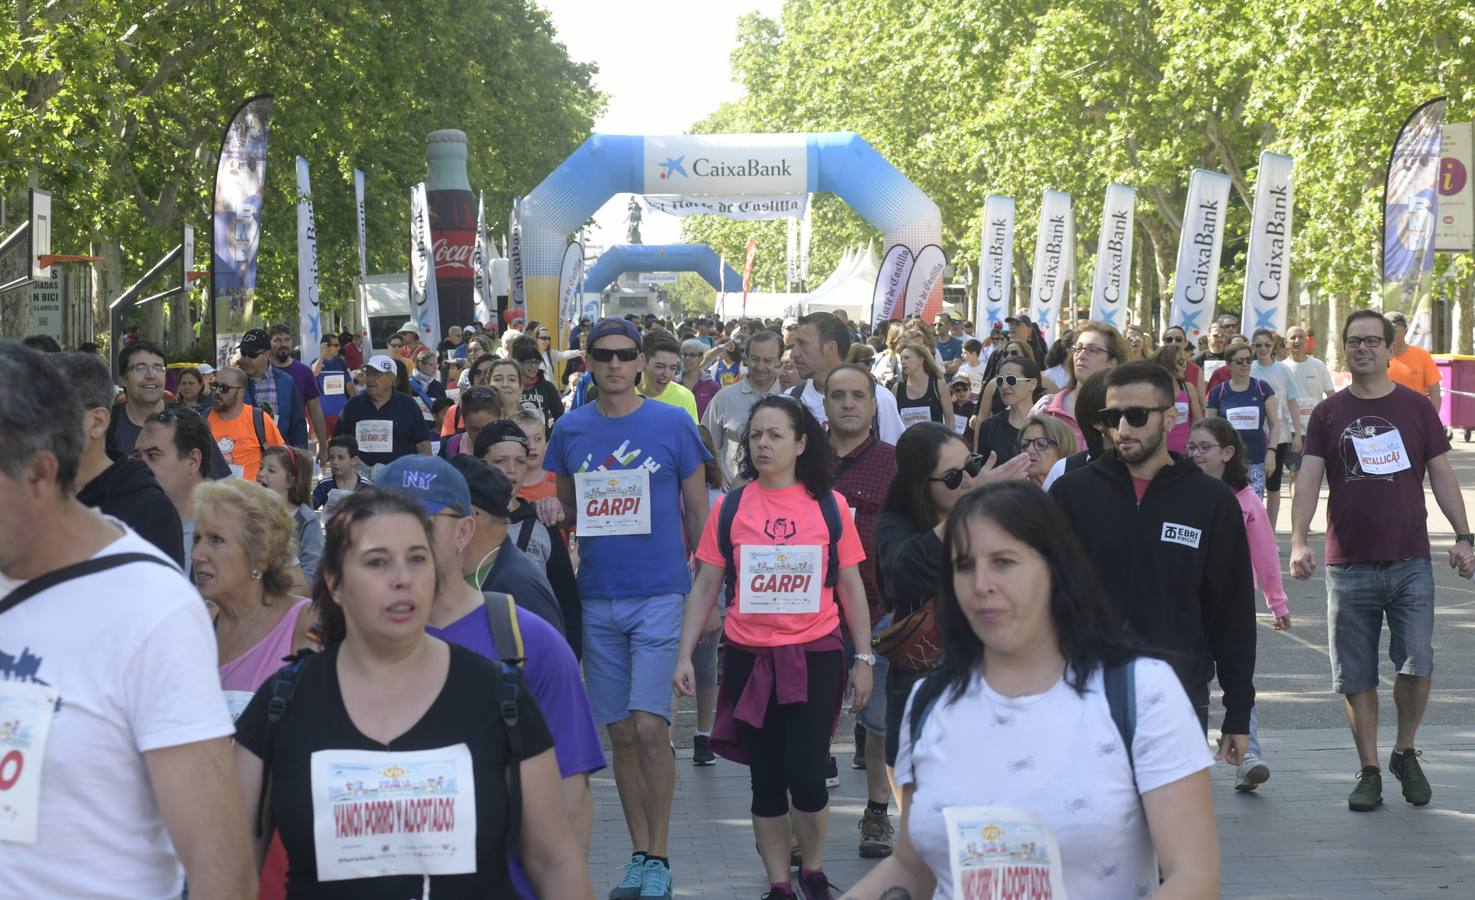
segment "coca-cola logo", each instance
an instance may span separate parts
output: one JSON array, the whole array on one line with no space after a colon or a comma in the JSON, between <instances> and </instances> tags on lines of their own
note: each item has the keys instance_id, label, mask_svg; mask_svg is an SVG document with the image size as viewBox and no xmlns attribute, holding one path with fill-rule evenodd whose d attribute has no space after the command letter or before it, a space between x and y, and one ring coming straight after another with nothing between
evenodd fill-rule
<instances>
[{"instance_id":1,"label":"coca-cola logo","mask_svg":"<svg viewBox=\"0 0 1475 900\"><path fill-rule=\"evenodd\" d=\"M475 239L475 233L471 231L464 232L449 232L449 239L443 234L435 238L433 244L436 273L438 278L447 275L452 276L471 277L474 271L473 262Z\"/></svg>"}]
</instances>

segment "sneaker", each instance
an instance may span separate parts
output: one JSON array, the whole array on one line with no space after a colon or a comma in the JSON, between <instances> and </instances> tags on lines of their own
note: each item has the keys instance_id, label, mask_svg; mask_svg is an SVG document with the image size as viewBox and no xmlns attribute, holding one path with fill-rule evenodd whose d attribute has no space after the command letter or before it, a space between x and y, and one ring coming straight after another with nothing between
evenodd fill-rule
<instances>
[{"instance_id":1,"label":"sneaker","mask_svg":"<svg viewBox=\"0 0 1475 900\"><path fill-rule=\"evenodd\" d=\"M865 771L866 767L865 750L866 744L866 731L858 722L855 727L855 751L853 755L851 765L852 769Z\"/></svg>"},{"instance_id":2,"label":"sneaker","mask_svg":"<svg viewBox=\"0 0 1475 900\"><path fill-rule=\"evenodd\" d=\"M830 756L828 759L825 778L825 783L827 788L831 789L839 787L840 783L838 773L838 768L836 760L834 756Z\"/></svg>"},{"instance_id":3,"label":"sneaker","mask_svg":"<svg viewBox=\"0 0 1475 900\"><path fill-rule=\"evenodd\" d=\"M646 860L646 855L642 853L634 853L629 862L624 865L624 876L618 885L608 894L609 900L638 900L643 880L643 871Z\"/></svg>"},{"instance_id":4,"label":"sneaker","mask_svg":"<svg viewBox=\"0 0 1475 900\"><path fill-rule=\"evenodd\" d=\"M672 900L672 875L668 865L658 860L647 859L643 868L641 885L638 897L642 900L649 898L656 900Z\"/></svg>"},{"instance_id":5,"label":"sneaker","mask_svg":"<svg viewBox=\"0 0 1475 900\"><path fill-rule=\"evenodd\" d=\"M1402 753L1395 751L1391 754L1389 766L1390 770L1400 783L1405 800L1415 806L1423 806L1429 803L1432 795L1431 787L1417 758L1423 754L1412 747Z\"/></svg>"},{"instance_id":6,"label":"sneaker","mask_svg":"<svg viewBox=\"0 0 1475 900\"><path fill-rule=\"evenodd\" d=\"M1237 792L1252 792L1261 784L1268 780L1270 776L1270 770L1263 760L1256 757L1248 756L1238 765L1234 787Z\"/></svg>"},{"instance_id":7,"label":"sneaker","mask_svg":"<svg viewBox=\"0 0 1475 900\"><path fill-rule=\"evenodd\" d=\"M860 834L859 857L869 859L889 857L893 851L894 829L889 816L883 812L873 812L867 808L858 824Z\"/></svg>"},{"instance_id":8,"label":"sneaker","mask_svg":"<svg viewBox=\"0 0 1475 900\"><path fill-rule=\"evenodd\" d=\"M1349 810L1363 812L1370 811L1381 805L1382 801L1381 791L1382 787L1381 774L1378 767L1369 765L1363 767L1357 777L1357 784L1348 799Z\"/></svg>"},{"instance_id":9,"label":"sneaker","mask_svg":"<svg viewBox=\"0 0 1475 900\"><path fill-rule=\"evenodd\" d=\"M761 895L760 900L795 900L795 896L791 889L775 887Z\"/></svg>"},{"instance_id":10,"label":"sneaker","mask_svg":"<svg viewBox=\"0 0 1475 900\"><path fill-rule=\"evenodd\" d=\"M693 752L692 761L694 766L701 767L712 766L715 762L715 756L710 747L710 738L705 735L695 735L693 739Z\"/></svg>"},{"instance_id":11,"label":"sneaker","mask_svg":"<svg viewBox=\"0 0 1475 900\"><path fill-rule=\"evenodd\" d=\"M838 890L838 886L831 884L822 870L810 871L800 871L799 882L803 900L834 900L832 889Z\"/></svg>"}]
</instances>

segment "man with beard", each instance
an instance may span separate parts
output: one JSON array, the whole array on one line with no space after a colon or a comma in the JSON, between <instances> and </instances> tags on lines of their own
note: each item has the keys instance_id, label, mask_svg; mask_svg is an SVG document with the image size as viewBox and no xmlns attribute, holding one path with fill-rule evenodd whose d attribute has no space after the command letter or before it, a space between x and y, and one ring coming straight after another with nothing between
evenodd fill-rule
<instances>
[{"instance_id":1,"label":"man with beard","mask_svg":"<svg viewBox=\"0 0 1475 900\"><path fill-rule=\"evenodd\" d=\"M306 449L308 445L307 424L302 396L291 375L274 367L270 361L271 339L264 329L252 329L244 334L239 346L240 356L239 368L246 376L244 403L269 411L289 445Z\"/></svg>"},{"instance_id":2,"label":"man with beard","mask_svg":"<svg viewBox=\"0 0 1475 900\"><path fill-rule=\"evenodd\" d=\"M1256 644L1253 580L1247 537L1238 501L1227 484L1203 474L1190 460L1171 456L1165 441L1176 420L1172 376L1154 362L1136 361L1105 371L1105 406L1099 416L1114 445L1092 464L1067 473L1056 481L1049 492L1073 524L1111 604L1146 643L1177 656L1179 676L1206 729L1210 682L1217 672L1225 707L1218 758L1237 766L1247 752L1249 720L1254 701L1253 675Z\"/></svg>"},{"instance_id":3,"label":"man with beard","mask_svg":"<svg viewBox=\"0 0 1475 900\"><path fill-rule=\"evenodd\" d=\"M167 358L162 348L150 341L136 341L127 345L118 354L118 374L126 396L126 403L110 406L110 420L106 437L106 449L109 456L115 459L131 455L140 432L148 418L164 409Z\"/></svg>"},{"instance_id":4,"label":"man with beard","mask_svg":"<svg viewBox=\"0 0 1475 900\"><path fill-rule=\"evenodd\" d=\"M250 481L256 481L264 449L269 446L286 444L274 420L262 410L244 403L247 380L242 368L226 367L219 370L211 387L212 407L207 422L219 450L231 473Z\"/></svg>"},{"instance_id":5,"label":"man with beard","mask_svg":"<svg viewBox=\"0 0 1475 900\"><path fill-rule=\"evenodd\" d=\"M273 366L291 376L298 395L305 403L306 416L311 426L318 448L317 456L320 462L326 462L327 444L332 433L327 426L320 400L321 392L313 369L292 356L291 352L294 333L287 325L277 323L270 328L271 361Z\"/></svg>"}]
</instances>

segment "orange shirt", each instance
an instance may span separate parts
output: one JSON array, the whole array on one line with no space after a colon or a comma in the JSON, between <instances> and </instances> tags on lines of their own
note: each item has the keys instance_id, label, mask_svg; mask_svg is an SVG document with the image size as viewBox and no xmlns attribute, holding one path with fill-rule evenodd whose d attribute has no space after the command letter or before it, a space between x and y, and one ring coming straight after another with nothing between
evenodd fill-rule
<instances>
[{"instance_id":1,"label":"orange shirt","mask_svg":"<svg viewBox=\"0 0 1475 900\"><path fill-rule=\"evenodd\" d=\"M525 501L536 502L546 497L557 497L556 476L550 472L544 472L545 480L531 486L525 484L518 487L517 496Z\"/></svg>"},{"instance_id":2,"label":"orange shirt","mask_svg":"<svg viewBox=\"0 0 1475 900\"><path fill-rule=\"evenodd\" d=\"M1403 353L1392 357L1388 369L1389 377L1395 382L1424 395L1430 387L1441 383L1441 378L1435 362L1427 350L1409 344Z\"/></svg>"},{"instance_id":3,"label":"orange shirt","mask_svg":"<svg viewBox=\"0 0 1475 900\"><path fill-rule=\"evenodd\" d=\"M208 421L213 435L225 460L231 466L233 473L252 482L257 478L263 451L255 431L251 406L243 404L241 412L232 419L226 419L213 409L209 415ZM284 439L271 415L266 415L263 422L267 445L285 445Z\"/></svg>"}]
</instances>

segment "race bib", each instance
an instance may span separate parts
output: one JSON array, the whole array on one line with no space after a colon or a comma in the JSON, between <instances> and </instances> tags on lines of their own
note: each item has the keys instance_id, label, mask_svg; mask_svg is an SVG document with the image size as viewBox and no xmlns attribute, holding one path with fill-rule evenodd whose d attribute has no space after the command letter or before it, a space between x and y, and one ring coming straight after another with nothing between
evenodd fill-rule
<instances>
[{"instance_id":1,"label":"race bib","mask_svg":"<svg viewBox=\"0 0 1475 900\"><path fill-rule=\"evenodd\" d=\"M931 421L931 416L930 409L926 407L907 407L899 409L899 414L904 426L904 430L919 424Z\"/></svg>"},{"instance_id":2,"label":"race bib","mask_svg":"<svg viewBox=\"0 0 1475 900\"><path fill-rule=\"evenodd\" d=\"M970 386L970 394L972 398L977 399L982 391L984 377L982 372L970 372L968 375Z\"/></svg>"},{"instance_id":3,"label":"race bib","mask_svg":"<svg viewBox=\"0 0 1475 900\"><path fill-rule=\"evenodd\" d=\"M1411 468L1407 453L1400 432L1396 429L1367 438L1351 437L1362 471L1368 475L1389 475Z\"/></svg>"},{"instance_id":4,"label":"race bib","mask_svg":"<svg viewBox=\"0 0 1475 900\"><path fill-rule=\"evenodd\" d=\"M42 771L45 747L57 700L57 691L50 687L13 680L0 681L0 841L30 844L36 843Z\"/></svg>"},{"instance_id":5,"label":"race bib","mask_svg":"<svg viewBox=\"0 0 1475 900\"><path fill-rule=\"evenodd\" d=\"M389 453L393 451L393 422L388 420L363 420L355 424L355 436L361 453Z\"/></svg>"},{"instance_id":6,"label":"race bib","mask_svg":"<svg viewBox=\"0 0 1475 900\"><path fill-rule=\"evenodd\" d=\"M244 466L237 464L229 463L228 466L233 476L239 478L244 478L244 474L245 470Z\"/></svg>"},{"instance_id":7,"label":"race bib","mask_svg":"<svg viewBox=\"0 0 1475 900\"><path fill-rule=\"evenodd\" d=\"M466 875L476 872L476 793L471 754L465 743L431 750L395 752L340 750L322 750L312 753L310 765L317 879L331 881L401 875Z\"/></svg>"},{"instance_id":8,"label":"race bib","mask_svg":"<svg viewBox=\"0 0 1475 900\"><path fill-rule=\"evenodd\" d=\"M1206 381L1217 370L1226 364L1223 360L1209 359L1205 359L1202 365L1202 371Z\"/></svg>"},{"instance_id":9,"label":"race bib","mask_svg":"<svg viewBox=\"0 0 1475 900\"><path fill-rule=\"evenodd\" d=\"M651 524L649 471L641 466L631 469L576 473L575 481L578 516L576 531L579 537L626 535L647 535L651 533Z\"/></svg>"},{"instance_id":10,"label":"race bib","mask_svg":"<svg viewBox=\"0 0 1475 900\"><path fill-rule=\"evenodd\" d=\"M253 692L246 691L224 690L223 692L226 700L227 708L232 721L235 722L244 711L254 696Z\"/></svg>"},{"instance_id":11,"label":"race bib","mask_svg":"<svg viewBox=\"0 0 1475 900\"><path fill-rule=\"evenodd\" d=\"M745 544L740 547L739 568L739 611L744 614L810 614L819 612L822 592L822 548L817 545L798 545L782 546Z\"/></svg>"},{"instance_id":12,"label":"race bib","mask_svg":"<svg viewBox=\"0 0 1475 900\"><path fill-rule=\"evenodd\" d=\"M1186 401L1179 401L1174 403L1177 413L1176 424L1188 424L1190 417L1190 404Z\"/></svg>"},{"instance_id":13,"label":"race bib","mask_svg":"<svg viewBox=\"0 0 1475 900\"><path fill-rule=\"evenodd\" d=\"M1260 410L1257 406L1231 408L1225 411L1225 419L1238 431L1253 431L1260 428Z\"/></svg>"},{"instance_id":14,"label":"race bib","mask_svg":"<svg viewBox=\"0 0 1475 900\"><path fill-rule=\"evenodd\" d=\"M966 415L958 415L954 414L954 431L959 434L963 434L966 430L968 418Z\"/></svg>"},{"instance_id":15,"label":"race bib","mask_svg":"<svg viewBox=\"0 0 1475 900\"><path fill-rule=\"evenodd\" d=\"M1066 900L1062 862L1058 842L1049 827L1036 816L1023 810L1000 806L950 807L943 810L947 836L953 897L979 900Z\"/></svg>"},{"instance_id":16,"label":"race bib","mask_svg":"<svg viewBox=\"0 0 1475 900\"><path fill-rule=\"evenodd\" d=\"M345 376L341 373L325 373L323 376L322 394L328 396L340 396L344 394L345 390Z\"/></svg>"}]
</instances>

